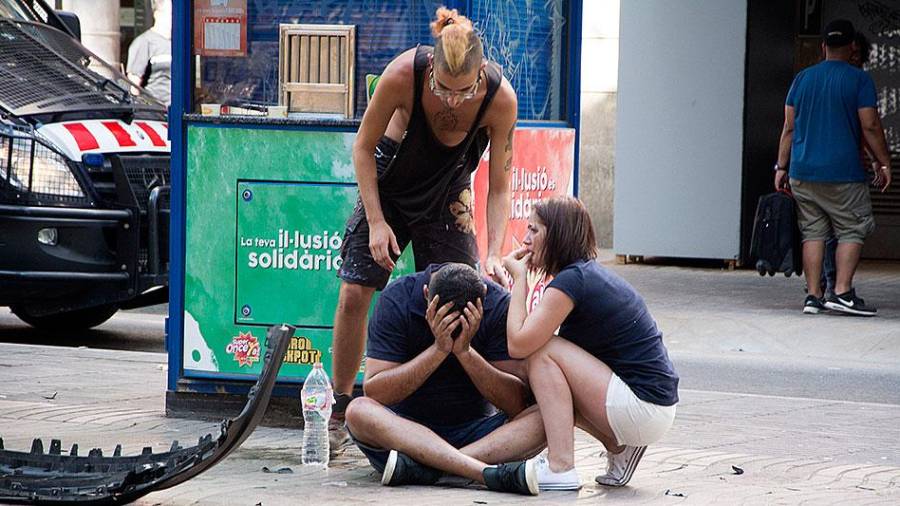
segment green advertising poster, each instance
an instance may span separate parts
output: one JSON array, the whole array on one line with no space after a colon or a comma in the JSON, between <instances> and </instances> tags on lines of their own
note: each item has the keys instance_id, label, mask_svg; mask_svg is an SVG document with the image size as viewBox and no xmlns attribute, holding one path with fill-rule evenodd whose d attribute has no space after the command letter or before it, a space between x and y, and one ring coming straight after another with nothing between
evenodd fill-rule
<instances>
[{"instance_id":1,"label":"green advertising poster","mask_svg":"<svg viewBox=\"0 0 900 506\"><path fill-rule=\"evenodd\" d=\"M334 132L307 132L190 126L188 130L188 156L185 285L184 368L187 375L192 372L257 375L261 370L265 331L271 324L290 323L298 327L280 372L280 377L303 379L317 360L331 372L332 321L338 295L340 254L345 224L358 198L350 155L354 134ZM413 272L411 253L408 249L398 263L394 276Z\"/></svg>"},{"instance_id":2,"label":"green advertising poster","mask_svg":"<svg viewBox=\"0 0 900 506\"><path fill-rule=\"evenodd\" d=\"M316 327L331 326L333 311L337 303L337 292L333 290L341 263L340 255L346 210L353 208L357 193L355 185L251 181L238 181L236 193L239 197L236 206L237 235L234 323L270 325L281 323L287 314L293 324ZM292 294L291 298L273 302L273 293Z\"/></svg>"}]
</instances>

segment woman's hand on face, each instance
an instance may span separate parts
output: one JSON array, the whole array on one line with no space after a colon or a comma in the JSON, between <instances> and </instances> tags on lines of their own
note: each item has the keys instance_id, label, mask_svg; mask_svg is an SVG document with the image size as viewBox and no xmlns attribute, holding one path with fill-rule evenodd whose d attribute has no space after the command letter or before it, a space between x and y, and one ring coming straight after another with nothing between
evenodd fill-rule
<instances>
[{"instance_id":1,"label":"woman's hand on face","mask_svg":"<svg viewBox=\"0 0 900 506\"><path fill-rule=\"evenodd\" d=\"M513 251L503 258L503 265L509 273L515 282L522 279L527 275L528 269L528 262L533 254L523 247Z\"/></svg>"}]
</instances>

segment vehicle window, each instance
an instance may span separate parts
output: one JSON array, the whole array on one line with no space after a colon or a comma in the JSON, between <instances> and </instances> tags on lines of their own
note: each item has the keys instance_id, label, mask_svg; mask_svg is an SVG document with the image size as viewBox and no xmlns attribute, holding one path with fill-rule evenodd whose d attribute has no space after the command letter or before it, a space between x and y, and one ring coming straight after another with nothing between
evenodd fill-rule
<instances>
[{"instance_id":1,"label":"vehicle window","mask_svg":"<svg viewBox=\"0 0 900 506\"><path fill-rule=\"evenodd\" d=\"M0 17L11 18L11 19L27 21L37 21L34 16L27 11L24 7L15 0L0 0Z\"/></svg>"},{"instance_id":2,"label":"vehicle window","mask_svg":"<svg viewBox=\"0 0 900 506\"><path fill-rule=\"evenodd\" d=\"M102 108L120 108L124 105L160 109L160 104L129 82L121 72L106 63L82 46L69 35L43 24L0 19L0 40L4 41L0 49L0 63L4 64L5 75L13 78L0 80L0 106L17 115L26 115L63 112L74 110L98 110Z\"/></svg>"}]
</instances>

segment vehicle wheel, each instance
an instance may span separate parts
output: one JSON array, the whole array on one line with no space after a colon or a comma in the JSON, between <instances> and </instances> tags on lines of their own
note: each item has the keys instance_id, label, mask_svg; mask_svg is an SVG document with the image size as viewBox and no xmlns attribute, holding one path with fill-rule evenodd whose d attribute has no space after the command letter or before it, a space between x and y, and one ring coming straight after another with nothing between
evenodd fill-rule
<instances>
[{"instance_id":1,"label":"vehicle wheel","mask_svg":"<svg viewBox=\"0 0 900 506\"><path fill-rule=\"evenodd\" d=\"M30 325L39 329L56 331L71 330L83 330L95 327L105 322L113 316L118 310L117 305L104 305L60 313L45 315L33 315L28 306L15 305L10 307L11 311L19 318Z\"/></svg>"}]
</instances>

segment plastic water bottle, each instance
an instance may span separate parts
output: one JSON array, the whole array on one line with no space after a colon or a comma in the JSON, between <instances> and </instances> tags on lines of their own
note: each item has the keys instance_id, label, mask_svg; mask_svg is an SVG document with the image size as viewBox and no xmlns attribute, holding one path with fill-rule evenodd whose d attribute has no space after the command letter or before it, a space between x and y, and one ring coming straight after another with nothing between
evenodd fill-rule
<instances>
[{"instance_id":1,"label":"plastic water bottle","mask_svg":"<svg viewBox=\"0 0 900 506\"><path fill-rule=\"evenodd\" d=\"M329 453L328 422L330 418L334 401L333 392L329 379L321 363L316 362L306 378L301 390L301 407L304 419L304 425L302 459L304 465L327 467L329 462Z\"/></svg>"}]
</instances>

